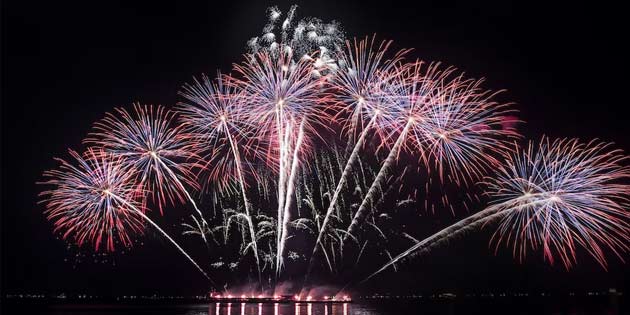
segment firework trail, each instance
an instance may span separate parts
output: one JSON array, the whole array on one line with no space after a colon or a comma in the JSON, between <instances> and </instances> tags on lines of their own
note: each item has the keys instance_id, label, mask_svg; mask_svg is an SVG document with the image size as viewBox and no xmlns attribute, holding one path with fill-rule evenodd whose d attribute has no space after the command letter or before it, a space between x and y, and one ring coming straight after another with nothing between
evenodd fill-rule
<instances>
[{"instance_id":1,"label":"firework trail","mask_svg":"<svg viewBox=\"0 0 630 315\"><path fill-rule=\"evenodd\" d=\"M104 237L108 251L113 251L116 238L122 242L124 246L131 246L131 240L128 232L142 233L143 227L142 220L146 220L177 248L208 280L212 281L199 265L181 248L177 242L173 239L139 209L140 205L134 199L139 195L134 181L136 177L135 170L128 167L124 158L93 149L89 149L83 157L74 151L70 150L70 155L77 161L78 167L61 159L57 159L61 164L59 169L47 171L43 174L49 180L39 183L56 187L40 194L45 198L42 202L46 203L48 219L54 221L56 231L64 231L63 238L73 235L76 242L81 245L87 240L93 241L97 251Z\"/></svg>"},{"instance_id":2,"label":"firework trail","mask_svg":"<svg viewBox=\"0 0 630 315\"><path fill-rule=\"evenodd\" d=\"M154 106L142 106L138 104L134 104L135 117L123 108L115 109L118 116L110 113L101 121L94 124L94 131L83 142L101 147L104 151L122 157L129 166L135 168L140 177L139 181L143 191L151 192L161 212L163 207L167 200L174 204L176 199L184 202L184 196L189 201L205 224L205 220L196 203L186 188L185 183L194 189L198 189L198 185L192 172L186 162L197 157L196 149L189 135L184 130L184 125L172 127L176 114L159 106L154 110Z\"/></svg>"},{"instance_id":3,"label":"firework trail","mask_svg":"<svg viewBox=\"0 0 630 315\"><path fill-rule=\"evenodd\" d=\"M291 199L294 193L294 188L295 176L299 162L298 156L302 141L303 141L304 133L303 126L304 128L304 120L300 125L299 131L294 150L292 160L291 170L287 184L286 200L282 217L282 222L281 237L279 245L281 246L278 251L278 256L281 257L283 256L287 238L288 238L288 225L290 218L290 206L292 202ZM281 268L283 266L277 266L277 273ZM281 264L283 260L279 260L278 263Z\"/></svg>"},{"instance_id":4,"label":"firework trail","mask_svg":"<svg viewBox=\"0 0 630 315\"><path fill-rule=\"evenodd\" d=\"M354 235L356 228L358 228L359 223L367 214L367 208L373 200L374 195L381 189L380 185L381 182L387 175L388 170L396 159L405 137L413 121L414 120L409 120L399 137L395 143L379 171L360 205L347 230L347 233L344 239L348 239L349 235Z\"/></svg>"},{"instance_id":5,"label":"firework trail","mask_svg":"<svg viewBox=\"0 0 630 315\"><path fill-rule=\"evenodd\" d=\"M282 247L282 240L284 233L284 221L283 217L284 213L283 208L285 201L285 195L286 185L285 187L286 176L285 165L287 164L286 157L288 154L288 141L284 140L282 134L283 126L281 109L277 118L278 124L278 129L280 154L279 158L280 168L279 167L278 198L277 229L276 231L277 235L276 250L277 248L276 257L276 277L278 277L283 263L282 262L283 258L281 253ZM285 128L285 139L288 137L290 130L287 125ZM278 105L282 107L282 104Z\"/></svg>"},{"instance_id":6,"label":"firework trail","mask_svg":"<svg viewBox=\"0 0 630 315\"><path fill-rule=\"evenodd\" d=\"M363 144L366 134L365 130L368 130L377 118L376 114L370 121L363 132L362 132L347 161L337 185L335 189L328 208L325 215L318 234L311 257L311 261L309 269L310 270L319 246L320 245L327 226L336 204L340 193L346 181L346 178L351 175L353 162L358 158L358 154Z\"/></svg>"},{"instance_id":7,"label":"firework trail","mask_svg":"<svg viewBox=\"0 0 630 315\"><path fill-rule=\"evenodd\" d=\"M300 128L312 136L320 134L312 122L323 121L327 116L319 105L322 100L320 93L321 81L313 77L314 65L310 58L303 58L293 62L291 50L281 45L281 53L276 56L266 52L261 52L248 56L243 64L234 66L235 71L240 74L242 78L233 78L233 82L244 92L244 98L252 112L252 125L257 126L259 137L268 139L269 145L267 160L272 162L272 166L277 165L278 173L278 215L276 235L277 262L276 267L278 273L283 259L281 254L283 233L287 233L283 227L284 210L288 192L287 181L291 166L290 148L297 143L296 134L293 127L300 120ZM300 141L299 150L307 151L309 146Z\"/></svg>"},{"instance_id":8,"label":"firework trail","mask_svg":"<svg viewBox=\"0 0 630 315\"><path fill-rule=\"evenodd\" d=\"M382 41L378 47L374 47L375 37L371 39L354 40L354 45L346 41L346 49L338 55L339 69L333 74L329 83L332 91L331 99L341 109L340 113L349 112L347 121L349 122L345 127L350 135L355 135L357 131L361 130L336 186L319 231L311 256L306 276L310 273L325 231L347 177L351 174L353 166L364 143L366 137L373 127L377 128L376 133L380 133L383 125L387 125L393 110L387 96L382 93L382 85L387 83L395 76L396 66L409 50L401 50L395 53L392 58L388 59L387 54L391 41ZM362 126L365 120L370 120L366 125Z\"/></svg>"},{"instance_id":9,"label":"firework trail","mask_svg":"<svg viewBox=\"0 0 630 315\"><path fill-rule=\"evenodd\" d=\"M410 259L428 251L432 248L448 240L460 235L465 232L472 230L496 219L503 215L498 207L490 207L476 214L459 221L449 227L445 228L421 241L417 242L411 247L392 259L379 269L360 282L361 283L367 282L368 280L389 268L406 259Z\"/></svg>"},{"instance_id":10,"label":"firework trail","mask_svg":"<svg viewBox=\"0 0 630 315\"><path fill-rule=\"evenodd\" d=\"M369 207L377 192L381 190L382 181L386 178L389 170L398 159L401 149L405 148L417 153L421 162L429 167L432 159L442 179L445 165L457 182L471 180L480 176L491 165L500 165L495 156L509 150L506 140L518 136L514 129L502 129L505 116L511 113L507 105L498 103L492 100L496 93L485 91L480 88L481 80L465 80L461 75L449 80L454 69L439 70L439 64L430 65L425 72L421 61L411 64L407 64L396 78L396 82L387 86L391 89L392 98L401 108L397 123L392 125L391 135L397 135L396 140L377 174L347 230L348 235L353 235L368 213ZM384 142L387 146L387 137Z\"/></svg>"},{"instance_id":11,"label":"firework trail","mask_svg":"<svg viewBox=\"0 0 630 315\"><path fill-rule=\"evenodd\" d=\"M235 130L237 136L241 137L250 126L246 124L248 120L242 102L237 101L239 97L230 85L224 83L225 77L218 74L215 84L204 75L201 82L195 79L194 85L186 84L180 94L192 104L180 103L183 122L188 125L194 138L201 143L216 144L221 137L227 138L232 156L237 179L241 191L251 243L257 265L259 281L260 283L262 279L255 228L252 219L252 214L247 196L243 168L243 164L237 142L231 130ZM208 161L220 160L218 164L228 164L227 157L214 155ZM224 182L230 179L229 172L215 173L221 177L220 181ZM210 177L216 179L215 175Z\"/></svg>"},{"instance_id":12,"label":"firework trail","mask_svg":"<svg viewBox=\"0 0 630 315\"><path fill-rule=\"evenodd\" d=\"M440 231L409 248L362 281L366 281L399 261L418 255L437 245L461 234L494 221L500 220L496 231L489 242L495 246L495 254L501 244L512 247L513 256L523 262L528 248L535 250L542 248L544 259L553 264L557 257L568 270L576 263L576 249L581 246L605 269L607 265L604 253L605 248L611 251L623 261L622 254L628 251L627 236L630 232L630 214L627 210L629 200L630 186L626 183L630 176L630 168L625 164L628 158L619 150L611 150L609 144L593 141L583 144L574 139L561 139L552 141L544 137L536 147L531 141L526 149L517 148L517 152L507 156L505 165L499 167L495 177L486 178L485 184L488 188L487 195L492 198L493 205Z\"/></svg>"},{"instance_id":13,"label":"firework trail","mask_svg":"<svg viewBox=\"0 0 630 315\"><path fill-rule=\"evenodd\" d=\"M389 169L398 157L401 149L407 140L407 135L412 127L415 135L419 134L422 135L426 134L427 124L426 114L427 108L434 106L433 102L435 95L435 87L444 76L438 76L435 80L431 75L437 73L430 70L425 78L420 75L421 63L416 63L409 65L404 65L402 70L396 72L391 84L386 87L386 96L385 98L388 102L400 107L395 116L405 124L385 160L362 201L347 230L346 239L355 232L363 218L367 215L367 208L372 201L375 195L381 188L381 182L387 175ZM386 127L395 129L396 124L391 124ZM384 142L386 143L388 137L384 136ZM424 156L424 152L421 152L421 156Z\"/></svg>"},{"instance_id":14,"label":"firework trail","mask_svg":"<svg viewBox=\"0 0 630 315\"><path fill-rule=\"evenodd\" d=\"M117 196L112 194L112 198L117 200L121 203L127 205L133 209L137 212L166 238L194 265L204 276L206 278L211 282L213 286L217 286L214 282L206 273L188 254L183 248L163 230L154 222L143 213L134 206L130 204L125 200Z\"/></svg>"}]
</instances>

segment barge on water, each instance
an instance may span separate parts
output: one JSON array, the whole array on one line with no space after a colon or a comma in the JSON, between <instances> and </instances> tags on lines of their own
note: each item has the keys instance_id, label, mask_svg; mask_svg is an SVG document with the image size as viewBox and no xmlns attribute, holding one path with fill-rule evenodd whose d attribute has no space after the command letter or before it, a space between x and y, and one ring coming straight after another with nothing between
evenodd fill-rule
<instances>
[{"instance_id":1,"label":"barge on water","mask_svg":"<svg viewBox=\"0 0 630 315\"><path fill-rule=\"evenodd\" d=\"M309 296L303 297L299 295L277 295L273 296L257 295L243 295L237 296L228 294L210 293L209 298L210 302L229 303L351 303L352 299L348 295L338 296L325 296L319 297Z\"/></svg>"}]
</instances>

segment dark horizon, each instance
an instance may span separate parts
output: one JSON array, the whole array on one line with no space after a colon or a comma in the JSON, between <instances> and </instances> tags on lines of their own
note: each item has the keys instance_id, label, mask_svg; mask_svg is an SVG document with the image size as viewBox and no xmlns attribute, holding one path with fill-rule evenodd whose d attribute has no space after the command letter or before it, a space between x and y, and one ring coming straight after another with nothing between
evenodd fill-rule
<instances>
[{"instance_id":1,"label":"dark horizon","mask_svg":"<svg viewBox=\"0 0 630 315\"><path fill-rule=\"evenodd\" d=\"M76 292L130 294L199 294L210 289L205 280L165 242L149 231L131 251L103 256L88 249L68 248L43 215L44 205L37 204L42 172L57 166L52 157L67 157L67 147L82 151L82 140L94 123L115 107L130 107L133 102L171 106L182 99L176 95L181 86L204 73L230 72L232 63L241 61L248 39L259 35L266 22L265 9L275 4L283 11L298 3L298 16L340 21L348 38L370 36L393 40L396 48L413 48L412 56L457 67L469 77L486 79L485 88L504 91L499 99L515 103L519 118L526 122L518 127L526 139L538 140L543 135L615 142L615 148L630 151L630 135L624 89L627 49L624 44L622 8L611 5L581 6L575 3L531 3L516 5L499 1L486 3L421 3L415 4L320 1L313 3L274 1L249 4L232 1L214 4L207 0L193 3L109 2L96 5L81 2L67 3L3 1L2 6L2 202L1 211L2 294ZM630 283L626 265L613 255L608 255L608 272L580 250L577 265L567 272L560 263L550 266L537 251L520 264L504 249L495 256L488 247L489 230L471 233L401 267L398 273L386 272L360 288L366 292L396 292L585 290L615 288L624 292ZM468 214L463 210L454 217L447 209L437 214L421 213L429 230L416 232L422 237ZM157 221L175 231L184 215L169 211ZM192 252L207 261L203 249Z\"/></svg>"}]
</instances>

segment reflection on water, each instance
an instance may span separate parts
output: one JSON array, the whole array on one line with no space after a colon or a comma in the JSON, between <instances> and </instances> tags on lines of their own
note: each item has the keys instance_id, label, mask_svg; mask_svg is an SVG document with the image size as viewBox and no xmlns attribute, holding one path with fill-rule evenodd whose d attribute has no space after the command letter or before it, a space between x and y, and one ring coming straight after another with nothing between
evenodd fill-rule
<instances>
[{"instance_id":1,"label":"reflection on water","mask_svg":"<svg viewBox=\"0 0 630 315\"><path fill-rule=\"evenodd\" d=\"M429 315L433 314L448 315L504 315L509 314L534 315L613 315L630 314L625 296L617 297L548 297L477 299L428 300L416 301L402 300L376 301L358 301L354 303L298 303L230 303L188 304L158 303L116 304L99 303L72 304L74 303L61 304L7 303L0 303L2 315L20 314L39 315L417 315Z\"/></svg>"},{"instance_id":2,"label":"reflection on water","mask_svg":"<svg viewBox=\"0 0 630 315\"><path fill-rule=\"evenodd\" d=\"M186 314L191 315L199 315L203 314L214 315L303 315L345 315L352 314L350 303L262 303L215 303L209 305L207 313L196 309Z\"/></svg>"}]
</instances>

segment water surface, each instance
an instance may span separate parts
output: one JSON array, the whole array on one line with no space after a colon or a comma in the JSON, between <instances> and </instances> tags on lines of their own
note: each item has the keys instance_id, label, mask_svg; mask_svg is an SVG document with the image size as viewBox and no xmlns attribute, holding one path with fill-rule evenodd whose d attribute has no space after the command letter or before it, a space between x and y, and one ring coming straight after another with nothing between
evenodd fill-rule
<instances>
[{"instance_id":1,"label":"water surface","mask_svg":"<svg viewBox=\"0 0 630 315\"><path fill-rule=\"evenodd\" d=\"M619 315L628 314L622 297L612 297L512 298L439 300L405 300L365 301L335 304L327 303L288 303L217 303L195 304L146 304L142 305L98 304L39 304L10 302L3 307L3 314L64 315L166 315L391 315L416 314L471 315L475 314L492 315L564 315Z\"/></svg>"}]
</instances>

